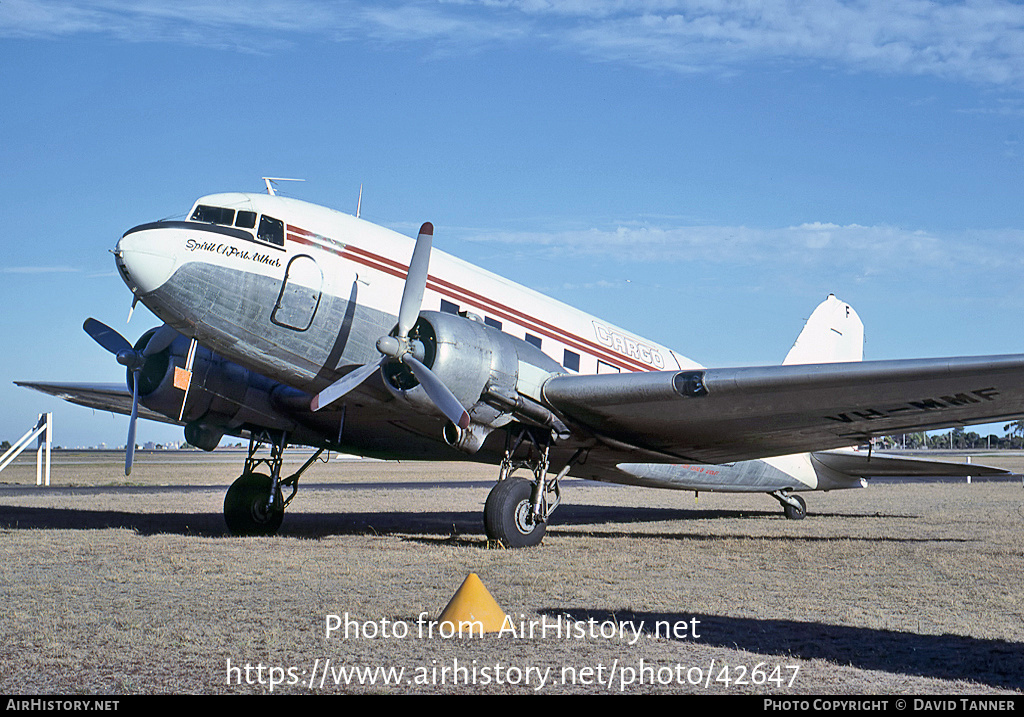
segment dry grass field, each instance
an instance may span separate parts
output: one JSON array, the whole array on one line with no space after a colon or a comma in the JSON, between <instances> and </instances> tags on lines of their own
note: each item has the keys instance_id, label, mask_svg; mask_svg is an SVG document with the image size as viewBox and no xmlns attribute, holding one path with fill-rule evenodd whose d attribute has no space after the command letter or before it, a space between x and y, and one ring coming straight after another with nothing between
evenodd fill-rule
<instances>
[{"instance_id":1,"label":"dry grass field","mask_svg":"<svg viewBox=\"0 0 1024 717\"><path fill-rule=\"evenodd\" d=\"M118 453L56 455L50 488L36 488L34 455L0 475L0 691L7 694L130 693L562 693L981 694L1024 691L1024 546L1024 490L1019 480L992 482L875 483L863 490L806 494L809 516L788 522L769 496L684 493L566 481L564 500L541 547L522 551L491 549L484 540L481 510L496 469L484 466L335 460L310 469L277 537L240 539L227 536L221 513L224 491L240 470L242 454L141 453L130 481L124 478ZM534 626L534 633L444 638L430 625L469 573L476 573L517 628ZM356 627L325 634L328 617L347 615ZM1017 462L1024 469L1024 458L1008 454L975 462Z\"/></svg>"}]
</instances>

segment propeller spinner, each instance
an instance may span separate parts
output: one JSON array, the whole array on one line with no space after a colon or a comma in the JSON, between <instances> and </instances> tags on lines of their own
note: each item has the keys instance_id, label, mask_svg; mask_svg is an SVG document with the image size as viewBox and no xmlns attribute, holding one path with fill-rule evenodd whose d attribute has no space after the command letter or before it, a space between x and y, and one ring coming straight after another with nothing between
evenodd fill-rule
<instances>
[{"instance_id":1,"label":"propeller spinner","mask_svg":"<svg viewBox=\"0 0 1024 717\"><path fill-rule=\"evenodd\" d=\"M132 373L132 407L126 447L125 475L130 475L134 457L136 424L138 415L139 393L139 377L147 358L168 348L179 333L165 323L154 333L142 350L135 349L130 342L113 329L99 321L89 318L83 323L83 329L102 347L116 356L118 362L128 368Z\"/></svg>"},{"instance_id":2,"label":"propeller spinner","mask_svg":"<svg viewBox=\"0 0 1024 717\"><path fill-rule=\"evenodd\" d=\"M311 410L317 411L342 397L359 386L377 371L392 362L399 362L409 368L436 408L462 429L468 428L470 420L469 414L448 387L423 363L424 347L411 333L420 313L427 280L434 226L428 222L421 226L413 252L398 314L398 324L394 332L378 339L376 346L382 357L376 364L366 364L349 373L316 395L311 402Z\"/></svg>"}]
</instances>

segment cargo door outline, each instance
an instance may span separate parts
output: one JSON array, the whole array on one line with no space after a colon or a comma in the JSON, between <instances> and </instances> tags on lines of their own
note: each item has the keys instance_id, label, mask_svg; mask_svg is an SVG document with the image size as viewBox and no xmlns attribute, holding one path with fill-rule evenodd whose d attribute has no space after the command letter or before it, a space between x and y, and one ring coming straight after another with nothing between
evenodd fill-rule
<instances>
[{"instance_id":1,"label":"cargo door outline","mask_svg":"<svg viewBox=\"0 0 1024 717\"><path fill-rule=\"evenodd\" d=\"M298 331L305 331L310 327L322 297L323 274L314 259L308 255L298 255L291 259L287 267L281 289L271 316L271 321L278 325Z\"/></svg>"}]
</instances>

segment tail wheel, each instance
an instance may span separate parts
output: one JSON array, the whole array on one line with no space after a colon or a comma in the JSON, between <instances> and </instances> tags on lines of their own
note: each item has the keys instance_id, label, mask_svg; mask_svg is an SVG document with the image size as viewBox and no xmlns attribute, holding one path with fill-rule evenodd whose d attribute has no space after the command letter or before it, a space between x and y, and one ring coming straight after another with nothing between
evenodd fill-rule
<instances>
[{"instance_id":1,"label":"tail wheel","mask_svg":"<svg viewBox=\"0 0 1024 717\"><path fill-rule=\"evenodd\" d=\"M800 505L796 506L789 503L784 503L783 508L786 518L793 520L803 519L806 515L806 503L800 496L792 495L788 497Z\"/></svg>"},{"instance_id":2,"label":"tail wheel","mask_svg":"<svg viewBox=\"0 0 1024 717\"><path fill-rule=\"evenodd\" d=\"M268 507L272 483L271 477L263 473L243 473L230 487L225 497L224 506L225 521L231 533L237 536L267 536L276 534L282 523L284 514L281 492L279 488L272 504Z\"/></svg>"},{"instance_id":3,"label":"tail wheel","mask_svg":"<svg viewBox=\"0 0 1024 717\"><path fill-rule=\"evenodd\" d=\"M497 483L488 496L484 511L485 530L489 539L497 541L509 548L531 547L540 544L547 528L544 523L531 520L530 516L533 482L523 478L508 478Z\"/></svg>"}]
</instances>

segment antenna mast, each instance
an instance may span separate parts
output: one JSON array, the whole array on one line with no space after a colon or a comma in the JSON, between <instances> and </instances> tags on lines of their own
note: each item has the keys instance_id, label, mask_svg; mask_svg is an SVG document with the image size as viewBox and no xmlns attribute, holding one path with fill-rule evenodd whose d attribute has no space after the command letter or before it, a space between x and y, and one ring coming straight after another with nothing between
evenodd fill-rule
<instances>
[{"instance_id":1,"label":"antenna mast","mask_svg":"<svg viewBox=\"0 0 1024 717\"><path fill-rule=\"evenodd\" d=\"M265 183L268 195L276 196L275 186L276 182L287 181L302 182L306 180L302 179L288 178L278 177L262 177Z\"/></svg>"}]
</instances>

